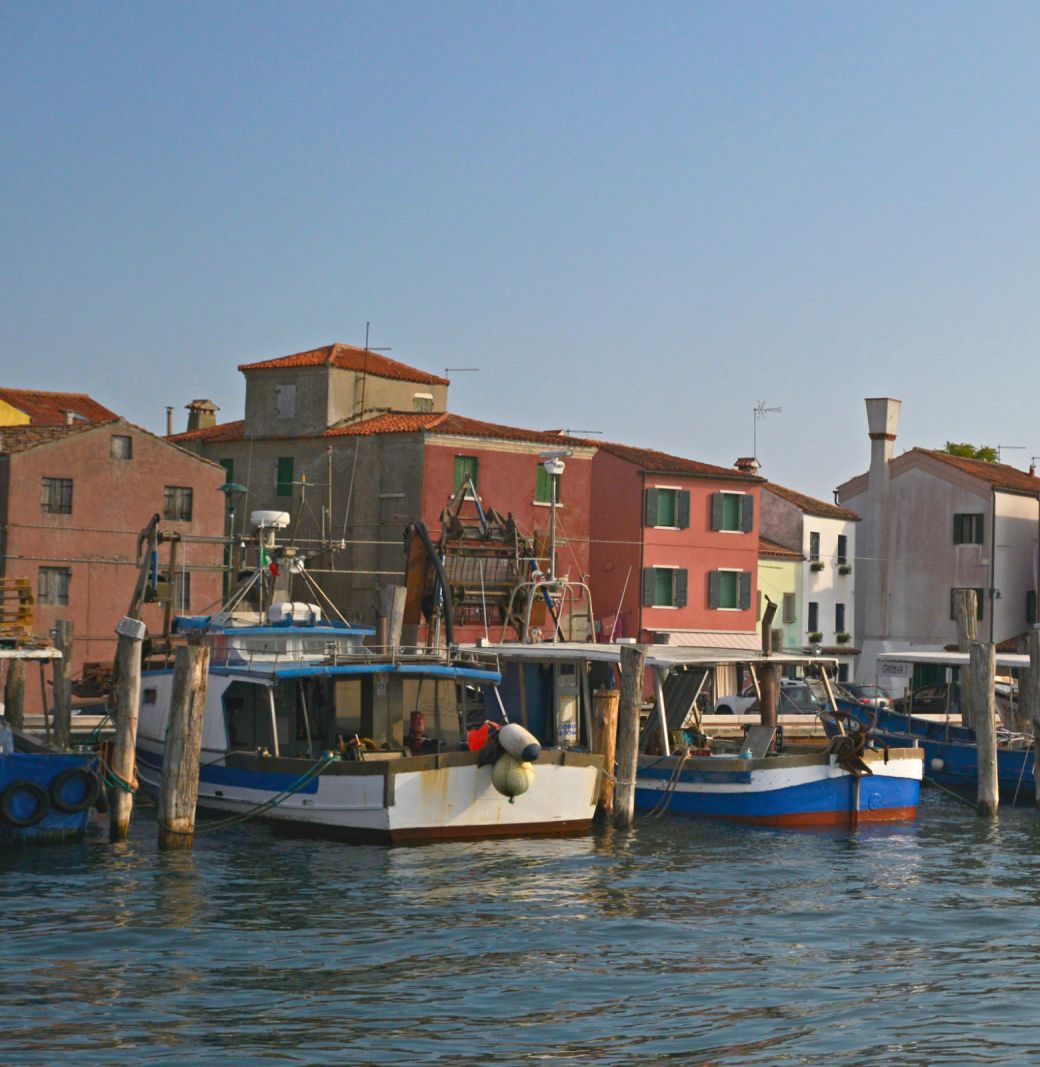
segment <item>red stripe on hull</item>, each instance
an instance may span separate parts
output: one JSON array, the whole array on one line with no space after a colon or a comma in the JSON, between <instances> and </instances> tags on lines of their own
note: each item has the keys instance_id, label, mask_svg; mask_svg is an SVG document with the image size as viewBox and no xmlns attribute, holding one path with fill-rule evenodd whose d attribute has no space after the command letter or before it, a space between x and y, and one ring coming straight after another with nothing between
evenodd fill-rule
<instances>
[{"instance_id":1,"label":"red stripe on hull","mask_svg":"<svg viewBox=\"0 0 1040 1067\"><path fill-rule=\"evenodd\" d=\"M868 811L852 812L845 810L791 813L783 815L767 816L728 816L724 815L708 816L697 813L691 813L693 818L713 818L721 821L734 822L765 826L788 827L813 827L846 826L870 823L904 821L911 821L917 818L917 807L902 807ZM683 815L690 813L676 812Z\"/></svg>"},{"instance_id":2,"label":"red stripe on hull","mask_svg":"<svg viewBox=\"0 0 1040 1067\"><path fill-rule=\"evenodd\" d=\"M391 831L331 826L293 820L267 819L261 820L282 836L332 839L362 844L397 845L402 844L415 845L453 840L471 840L527 836L560 836L590 832L592 822L590 818L558 822L478 826L411 828Z\"/></svg>"}]
</instances>

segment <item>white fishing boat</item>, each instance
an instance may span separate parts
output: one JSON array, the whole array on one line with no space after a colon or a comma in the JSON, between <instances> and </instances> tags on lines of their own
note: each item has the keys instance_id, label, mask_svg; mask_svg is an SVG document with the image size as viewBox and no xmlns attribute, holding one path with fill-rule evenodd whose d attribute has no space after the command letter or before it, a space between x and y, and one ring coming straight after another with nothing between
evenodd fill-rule
<instances>
[{"instance_id":1,"label":"white fishing boat","mask_svg":"<svg viewBox=\"0 0 1040 1067\"><path fill-rule=\"evenodd\" d=\"M603 758L566 749L547 749L514 723L497 731L480 751L469 750L470 726L484 720L484 700L495 697L500 679L497 657L488 651L447 648L374 648L364 645L375 631L326 617L318 602L323 596L296 553L275 544L274 531L289 521L279 512L254 515L263 544L257 571L222 611L213 616L178 620L174 630L210 647L198 797L200 809L274 822L292 831L391 844L458 838L576 832L591 827ZM137 742L138 776L145 789L159 790L173 682L172 664L144 670ZM312 600L292 600L294 589L303 589ZM509 720L498 698L499 720ZM282 575L278 584L270 581L271 570Z\"/></svg>"}]
</instances>

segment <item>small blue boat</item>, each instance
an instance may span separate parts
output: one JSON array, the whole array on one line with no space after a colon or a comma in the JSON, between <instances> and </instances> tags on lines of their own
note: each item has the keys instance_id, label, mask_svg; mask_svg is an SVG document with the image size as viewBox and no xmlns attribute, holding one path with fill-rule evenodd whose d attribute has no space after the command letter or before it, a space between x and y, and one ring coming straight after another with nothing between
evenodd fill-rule
<instances>
[{"instance_id":1,"label":"small blue boat","mask_svg":"<svg viewBox=\"0 0 1040 1067\"><path fill-rule=\"evenodd\" d=\"M838 709L849 716L850 720L869 730L873 739L893 748L915 743L925 751L924 772L927 779L969 797L974 797L978 787L978 769L975 733L969 728L876 707L838 700ZM1031 737L1012 736L1003 738L997 748L998 781L1001 801L1005 803L1034 803L1034 752ZM823 719L828 736L836 736L841 732L832 717L824 714Z\"/></svg>"},{"instance_id":2,"label":"small blue boat","mask_svg":"<svg viewBox=\"0 0 1040 1067\"><path fill-rule=\"evenodd\" d=\"M43 751L16 751L13 731L0 720L0 846L78 840L85 832L90 809L98 800L100 789L97 757L89 753L66 753Z\"/></svg>"}]
</instances>

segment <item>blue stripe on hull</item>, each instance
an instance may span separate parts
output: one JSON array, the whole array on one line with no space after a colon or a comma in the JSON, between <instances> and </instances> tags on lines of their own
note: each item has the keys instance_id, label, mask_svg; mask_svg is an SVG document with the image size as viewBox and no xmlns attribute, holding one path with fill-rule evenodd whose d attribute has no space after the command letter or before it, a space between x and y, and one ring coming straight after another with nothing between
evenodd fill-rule
<instances>
[{"instance_id":1,"label":"blue stripe on hull","mask_svg":"<svg viewBox=\"0 0 1040 1067\"><path fill-rule=\"evenodd\" d=\"M842 816L851 818L854 810L854 777L845 776L765 791L722 792L676 789L665 810L676 814L773 822L786 820L808 824L818 815L824 824ZM889 811L892 817L905 818L908 810L917 808L920 783L915 779L890 777L877 774L860 778L858 816L882 820ZM661 789L647 789L640 774L635 797L636 808L644 810L653 808L661 798ZM685 774L679 783L686 782Z\"/></svg>"},{"instance_id":2,"label":"blue stripe on hull","mask_svg":"<svg viewBox=\"0 0 1040 1067\"><path fill-rule=\"evenodd\" d=\"M289 788L299 781L300 774L265 772L232 768L216 764L200 766L200 784L212 785L218 787L226 787L250 789L278 794ZM149 751L137 748L137 756L139 763L161 776L162 759ZM295 789L294 792L302 795L318 793L319 779L316 777L303 786Z\"/></svg>"},{"instance_id":3,"label":"blue stripe on hull","mask_svg":"<svg viewBox=\"0 0 1040 1067\"><path fill-rule=\"evenodd\" d=\"M77 767L90 767L94 757L88 755L53 753L20 753L0 754L0 794L15 782L28 781L49 791L54 780L66 770ZM0 820L0 843L7 844L75 840L83 835L88 821L89 810L71 813L61 811L51 805L45 817L33 826L20 828L11 826ZM32 809L26 807L26 815Z\"/></svg>"}]
</instances>

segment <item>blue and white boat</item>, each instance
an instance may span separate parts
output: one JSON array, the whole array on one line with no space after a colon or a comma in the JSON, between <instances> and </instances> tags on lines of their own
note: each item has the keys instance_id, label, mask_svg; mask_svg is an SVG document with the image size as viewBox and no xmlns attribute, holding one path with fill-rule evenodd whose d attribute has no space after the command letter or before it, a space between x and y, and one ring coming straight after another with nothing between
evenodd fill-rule
<instances>
[{"instance_id":1,"label":"blue and white boat","mask_svg":"<svg viewBox=\"0 0 1040 1067\"><path fill-rule=\"evenodd\" d=\"M208 811L274 822L293 832L391 844L492 836L564 833L589 829L594 813L603 758L559 749L542 749L533 763L509 754L470 751L466 743L472 718L486 718L479 690L499 685L497 657L487 650L461 651L456 648L371 648L364 643L375 631L324 617L318 603L283 598L292 591L286 577L318 600L320 593L297 556L276 546L267 540L262 560L275 560L283 581L274 603L262 604L268 568L262 565L229 606L213 617L178 620L178 629L210 648L199 784L198 805ZM138 776L144 788L156 792L160 784L173 680L172 665L143 671L137 743ZM279 527L289 518L259 512L253 522Z\"/></svg>"}]
</instances>

